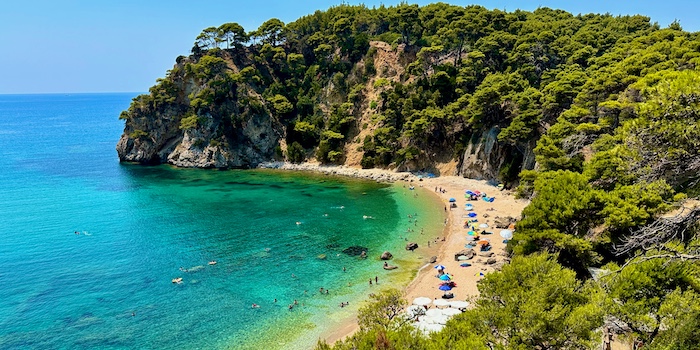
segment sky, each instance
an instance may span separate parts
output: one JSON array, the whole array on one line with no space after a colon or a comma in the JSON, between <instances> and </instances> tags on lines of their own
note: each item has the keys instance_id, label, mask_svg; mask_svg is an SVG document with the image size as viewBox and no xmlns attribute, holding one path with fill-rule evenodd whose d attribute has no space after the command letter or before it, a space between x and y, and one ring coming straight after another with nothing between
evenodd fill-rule
<instances>
[{"instance_id":1,"label":"sky","mask_svg":"<svg viewBox=\"0 0 700 350\"><path fill-rule=\"evenodd\" d=\"M173 67L177 55L188 55L196 37L204 28L228 22L238 22L248 31L254 30L267 19L278 18L286 23L308 14L340 4L364 4L368 7L399 4L401 0L381 1L268 0L260 1L212 0L24 0L4 2L0 9L0 94L44 93L119 92L144 92ZM559 8L572 13L609 13L615 15L640 14L648 16L662 27L666 27L676 19L686 31L700 31L700 0L584 0L535 0L471 0L442 1L461 6L477 4L487 8L511 11L518 9L531 11L539 7ZM422 5L437 1L405 1Z\"/></svg>"}]
</instances>

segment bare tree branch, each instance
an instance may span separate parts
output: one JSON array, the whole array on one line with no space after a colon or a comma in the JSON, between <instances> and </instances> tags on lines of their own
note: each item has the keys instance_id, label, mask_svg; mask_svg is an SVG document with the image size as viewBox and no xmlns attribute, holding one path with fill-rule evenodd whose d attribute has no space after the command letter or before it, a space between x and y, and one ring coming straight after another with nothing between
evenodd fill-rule
<instances>
[{"instance_id":1,"label":"bare tree branch","mask_svg":"<svg viewBox=\"0 0 700 350\"><path fill-rule=\"evenodd\" d=\"M682 206L676 215L667 217L661 217L650 224L635 230L631 231L631 234L621 239L620 243L613 246L614 253L619 256L629 254L639 250L644 251L648 251L654 249L659 249L663 250L665 244L673 240L678 240L685 243L694 233L692 231L700 220L700 206L694 201L690 201L694 204L690 206Z\"/></svg>"}]
</instances>

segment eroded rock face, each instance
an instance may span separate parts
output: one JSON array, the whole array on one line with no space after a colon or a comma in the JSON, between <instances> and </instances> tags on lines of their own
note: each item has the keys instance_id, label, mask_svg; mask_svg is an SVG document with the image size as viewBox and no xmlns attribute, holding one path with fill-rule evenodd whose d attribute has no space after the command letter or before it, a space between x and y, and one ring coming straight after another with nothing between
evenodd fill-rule
<instances>
[{"instance_id":1,"label":"eroded rock face","mask_svg":"<svg viewBox=\"0 0 700 350\"><path fill-rule=\"evenodd\" d=\"M459 174L464 177L480 180L491 180L495 181L499 179L499 171L505 165L508 160L512 160L514 155L518 153L520 161L513 165L517 167L517 173L521 170L534 168L535 164L535 158L533 150L535 145L533 141L516 147L498 141L499 127L495 126L479 134L474 134L471 141L467 146L464 153L462 164L459 170Z\"/></svg>"},{"instance_id":2,"label":"eroded rock face","mask_svg":"<svg viewBox=\"0 0 700 350\"><path fill-rule=\"evenodd\" d=\"M165 162L168 155L182 139L182 134L179 128L180 115L185 112L183 108L174 105L159 111L151 111L135 110L132 114L130 119L126 121L124 132L117 144L116 148L120 161L131 162L135 162L147 164L156 164Z\"/></svg>"}]
</instances>

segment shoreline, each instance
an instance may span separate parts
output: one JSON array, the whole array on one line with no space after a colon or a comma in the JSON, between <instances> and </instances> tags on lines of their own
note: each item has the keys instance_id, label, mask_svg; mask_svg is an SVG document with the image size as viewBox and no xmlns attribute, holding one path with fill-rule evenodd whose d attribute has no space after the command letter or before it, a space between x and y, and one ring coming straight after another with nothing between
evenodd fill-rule
<instances>
[{"instance_id":1,"label":"shoreline","mask_svg":"<svg viewBox=\"0 0 700 350\"><path fill-rule=\"evenodd\" d=\"M523 209L529 201L516 199L510 191L502 191L485 180L477 180L454 176L443 176L431 178L422 178L407 172L398 173L393 171L381 169L363 169L333 165L329 166L311 163L294 164L282 162L262 163L258 168L316 172L331 175L344 176L391 183L404 181L408 184L424 187L425 193L431 193L445 205L446 221L441 237L431 238L426 237L425 242L417 242L419 247L415 252L428 257L437 256L436 264L441 264L446 267L446 271L452 275L457 287L451 290L454 295L454 300L465 300L469 301L478 295L477 283L485 274L497 270L509 261L505 249L505 244L499 234L500 229L495 228L493 224L496 217L507 217L520 218ZM482 253L475 249L477 256L467 262L473 265L469 267L460 267L461 261L455 261L454 254L465 249L467 231L464 227L465 216L468 212L463 208L466 203L472 203L478 224L485 223L491 226L486 230L494 233L480 236L489 240L492 246L491 251ZM441 298L443 292L437 289L440 281L434 275L432 264L427 263L420 267L410 282L402 288L404 297L410 304L415 297L424 296L433 299ZM320 338L330 344L345 339L355 333L359 328L356 318L351 318ZM479 191L495 198L494 202L487 202L480 199L475 201L467 201L464 196L465 189ZM457 208L450 208L449 198L455 198ZM444 191L434 191L440 188Z\"/></svg>"}]
</instances>

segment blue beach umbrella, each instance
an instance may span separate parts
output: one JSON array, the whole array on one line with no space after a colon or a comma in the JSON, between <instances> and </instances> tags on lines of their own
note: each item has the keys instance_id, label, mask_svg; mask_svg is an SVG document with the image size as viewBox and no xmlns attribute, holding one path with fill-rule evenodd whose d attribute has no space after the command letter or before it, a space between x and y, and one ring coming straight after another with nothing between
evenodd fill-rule
<instances>
[{"instance_id":1,"label":"blue beach umbrella","mask_svg":"<svg viewBox=\"0 0 700 350\"><path fill-rule=\"evenodd\" d=\"M445 266L441 265L435 265L434 268L440 270L445 270Z\"/></svg>"},{"instance_id":2,"label":"blue beach umbrella","mask_svg":"<svg viewBox=\"0 0 700 350\"><path fill-rule=\"evenodd\" d=\"M449 198L449 202L456 202L456 199L454 198Z\"/></svg>"},{"instance_id":3,"label":"blue beach umbrella","mask_svg":"<svg viewBox=\"0 0 700 350\"><path fill-rule=\"evenodd\" d=\"M469 216L467 217L473 218L478 216L478 214L473 212L466 214Z\"/></svg>"},{"instance_id":4,"label":"blue beach umbrella","mask_svg":"<svg viewBox=\"0 0 700 350\"><path fill-rule=\"evenodd\" d=\"M446 284L444 284L439 286L439 290L446 291L448 291L452 289L453 288Z\"/></svg>"},{"instance_id":5,"label":"blue beach umbrella","mask_svg":"<svg viewBox=\"0 0 700 350\"><path fill-rule=\"evenodd\" d=\"M439 279L445 281L449 281L451 280L451 276L450 278L449 274L444 274L440 276Z\"/></svg>"}]
</instances>

